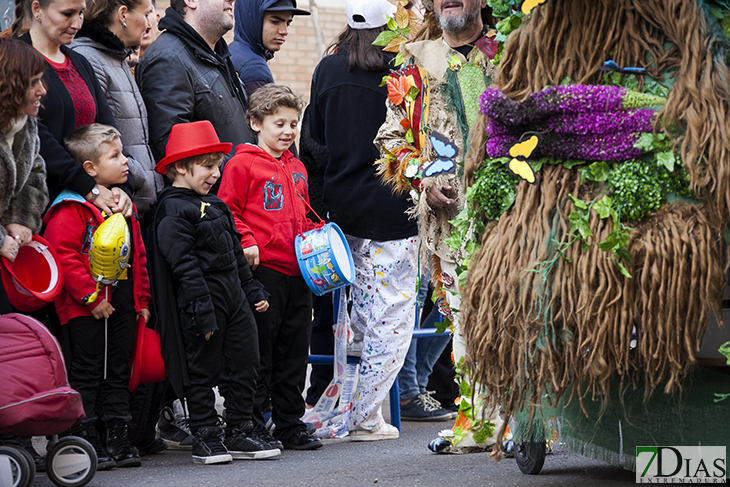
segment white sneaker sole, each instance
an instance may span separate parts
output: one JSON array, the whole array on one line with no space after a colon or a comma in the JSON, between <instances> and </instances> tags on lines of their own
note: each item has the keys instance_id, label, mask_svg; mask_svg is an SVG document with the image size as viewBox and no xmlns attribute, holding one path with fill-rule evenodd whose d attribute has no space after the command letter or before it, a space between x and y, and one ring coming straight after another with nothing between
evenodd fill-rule
<instances>
[{"instance_id":1,"label":"white sneaker sole","mask_svg":"<svg viewBox=\"0 0 730 487\"><path fill-rule=\"evenodd\" d=\"M374 441L385 440L398 439L400 435L398 429L391 425L387 424L375 432L371 432L362 430L354 430L349 432L350 441Z\"/></svg>"},{"instance_id":2,"label":"white sneaker sole","mask_svg":"<svg viewBox=\"0 0 730 487\"><path fill-rule=\"evenodd\" d=\"M208 456L202 457L193 455L192 458L194 464L199 464L208 465L213 464L228 463L232 462L233 458L230 454L219 454L221 455Z\"/></svg>"},{"instance_id":3,"label":"white sneaker sole","mask_svg":"<svg viewBox=\"0 0 730 487\"><path fill-rule=\"evenodd\" d=\"M229 450L230 454L234 460L259 460L273 458L277 458L281 456L281 451L275 447L274 449L257 451L233 451Z\"/></svg>"}]
</instances>

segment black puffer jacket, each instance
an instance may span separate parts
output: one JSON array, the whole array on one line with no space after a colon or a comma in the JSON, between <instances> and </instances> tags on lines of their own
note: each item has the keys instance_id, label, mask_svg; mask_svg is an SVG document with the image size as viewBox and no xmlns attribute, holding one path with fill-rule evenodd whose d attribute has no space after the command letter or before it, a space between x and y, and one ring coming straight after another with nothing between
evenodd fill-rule
<instances>
[{"instance_id":1,"label":"black puffer jacket","mask_svg":"<svg viewBox=\"0 0 730 487\"><path fill-rule=\"evenodd\" d=\"M246 104L245 93L230 59L230 53L224 40L220 39L212 50L200 35L172 8L167 8L165 17L159 22L159 29L165 30L145 52L136 69L137 80L149 115L150 146L157 161L164 157L167 140L172 126L178 123L207 120L212 123L221 141L233 144L232 156L237 145L254 140L245 120Z\"/></svg>"},{"instance_id":2,"label":"black puffer jacket","mask_svg":"<svg viewBox=\"0 0 730 487\"><path fill-rule=\"evenodd\" d=\"M210 279L220 280L230 291L231 300L241 296L237 290L242 288L250 304L268 299L269 294L258 281L254 279L248 263L243 253L240 241L241 236L236 232L232 214L224 202L214 195L200 195L194 191L186 188L169 187L159 193L155 221L156 244L169 266L177 293L176 300L178 308L183 311L182 315L190 317L191 321L180 325L201 334L217 330L213 305L208 285Z\"/></svg>"}]
</instances>

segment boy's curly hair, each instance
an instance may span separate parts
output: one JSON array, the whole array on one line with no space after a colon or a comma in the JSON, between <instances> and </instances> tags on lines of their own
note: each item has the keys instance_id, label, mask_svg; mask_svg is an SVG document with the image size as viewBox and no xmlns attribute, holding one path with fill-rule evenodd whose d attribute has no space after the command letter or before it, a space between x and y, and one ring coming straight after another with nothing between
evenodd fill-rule
<instances>
[{"instance_id":1,"label":"boy's curly hair","mask_svg":"<svg viewBox=\"0 0 730 487\"><path fill-rule=\"evenodd\" d=\"M249 97L246 117L246 121L249 128L251 128L250 120L253 118L259 122L263 122L264 118L275 113L279 108L284 107L296 109L300 118L305 104L301 97L293 93L291 89L287 86L270 83L259 88Z\"/></svg>"}]
</instances>

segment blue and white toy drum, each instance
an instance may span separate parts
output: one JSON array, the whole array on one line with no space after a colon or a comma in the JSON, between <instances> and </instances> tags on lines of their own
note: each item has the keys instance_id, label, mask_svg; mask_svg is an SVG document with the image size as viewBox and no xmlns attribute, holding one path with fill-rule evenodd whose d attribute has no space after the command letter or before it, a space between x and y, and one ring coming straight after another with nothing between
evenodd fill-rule
<instances>
[{"instance_id":1,"label":"blue and white toy drum","mask_svg":"<svg viewBox=\"0 0 730 487\"><path fill-rule=\"evenodd\" d=\"M354 281L355 273L354 265L351 253L344 235L339 227L334 223L328 223L322 227L296 236L295 243L296 254L301 272L307 284L314 294L319 296L336 289L350 284Z\"/></svg>"}]
</instances>

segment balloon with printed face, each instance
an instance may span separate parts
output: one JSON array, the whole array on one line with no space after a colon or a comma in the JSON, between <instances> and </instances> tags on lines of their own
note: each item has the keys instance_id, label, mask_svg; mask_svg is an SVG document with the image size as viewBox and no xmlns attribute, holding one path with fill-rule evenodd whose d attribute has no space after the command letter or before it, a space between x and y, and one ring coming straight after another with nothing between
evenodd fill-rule
<instances>
[{"instance_id":1,"label":"balloon with printed face","mask_svg":"<svg viewBox=\"0 0 730 487\"><path fill-rule=\"evenodd\" d=\"M97 229L93 235L91 249L89 254L91 273L97 285L96 291L83 299L85 303L94 303L102 286L111 284L121 277L129 262L131 241L129 229L125 218L121 214L116 213L103 222Z\"/></svg>"}]
</instances>

